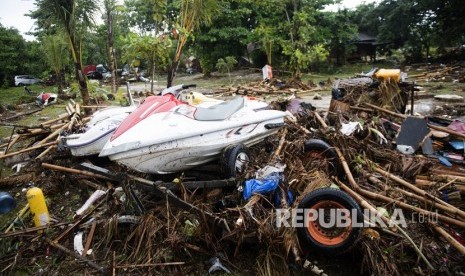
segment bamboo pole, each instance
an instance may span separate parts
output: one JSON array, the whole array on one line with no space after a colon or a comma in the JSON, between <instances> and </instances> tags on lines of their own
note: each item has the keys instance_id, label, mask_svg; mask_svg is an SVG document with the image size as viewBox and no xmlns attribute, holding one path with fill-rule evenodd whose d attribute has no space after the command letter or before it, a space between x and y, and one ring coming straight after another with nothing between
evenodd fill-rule
<instances>
[{"instance_id":1,"label":"bamboo pole","mask_svg":"<svg viewBox=\"0 0 465 276\"><path fill-rule=\"evenodd\" d=\"M35 150L41 148L51 146L56 144L56 142L49 142L51 143L41 144L43 145L38 145L24 149L19 151L8 153L9 154L0 155L0 160L5 158L9 157L23 153Z\"/></svg>"},{"instance_id":2,"label":"bamboo pole","mask_svg":"<svg viewBox=\"0 0 465 276\"><path fill-rule=\"evenodd\" d=\"M5 148L5 153L9 151L20 138L20 136L16 136L13 138L12 136L12 138L8 144L6 150Z\"/></svg>"},{"instance_id":3,"label":"bamboo pole","mask_svg":"<svg viewBox=\"0 0 465 276\"><path fill-rule=\"evenodd\" d=\"M45 138L38 143L38 145L41 145L45 143L50 140L59 135L60 132L67 128L70 123L69 121L68 123L66 123L61 127L60 128L55 130L55 131Z\"/></svg>"},{"instance_id":4,"label":"bamboo pole","mask_svg":"<svg viewBox=\"0 0 465 276\"><path fill-rule=\"evenodd\" d=\"M42 158L43 157L54 148L58 147L56 145L52 145L50 146L35 158L37 160Z\"/></svg>"},{"instance_id":5,"label":"bamboo pole","mask_svg":"<svg viewBox=\"0 0 465 276\"><path fill-rule=\"evenodd\" d=\"M394 186L393 190L394 190L401 193L402 194L415 199L419 201L446 212L452 212L452 214L454 210L452 210L448 207L418 195L404 190ZM385 187L388 185L384 185L384 183L377 178L371 175L372 176L368 176L368 181L369 181L374 184L378 185L382 185L383 189L386 190L391 188L389 187Z\"/></svg>"},{"instance_id":6,"label":"bamboo pole","mask_svg":"<svg viewBox=\"0 0 465 276\"><path fill-rule=\"evenodd\" d=\"M75 105L75 113L79 115L79 117L81 113L80 106L77 102Z\"/></svg>"},{"instance_id":7,"label":"bamboo pole","mask_svg":"<svg viewBox=\"0 0 465 276\"><path fill-rule=\"evenodd\" d=\"M63 113L63 114L58 115L58 117L44 122L42 123L41 124L42 127L44 127L52 124L58 121L62 120L66 118L68 118L69 115L67 113Z\"/></svg>"},{"instance_id":8,"label":"bamboo pole","mask_svg":"<svg viewBox=\"0 0 465 276\"><path fill-rule=\"evenodd\" d=\"M71 103L69 101L67 105L67 106L69 109L71 113L72 114L76 113L75 109Z\"/></svg>"},{"instance_id":9,"label":"bamboo pole","mask_svg":"<svg viewBox=\"0 0 465 276\"><path fill-rule=\"evenodd\" d=\"M430 222L430 224L433 228L436 231L443 237L455 248L463 255L465 255L465 247L456 240L448 233L438 225L434 223Z\"/></svg>"},{"instance_id":10,"label":"bamboo pole","mask_svg":"<svg viewBox=\"0 0 465 276\"><path fill-rule=\"evenodd\" d=\"M286 140L286 136L288 131L287 128L284 128L283 132L282 132L279 144L277 148L274 153L270 159L270 162L272 162L279 158L279 156L283 148L284 144Z\"/></svg>"},{"instance_id":11,"label":"bamboo pole","mask_svg":"<svg viewBox=\"0 0 465 276\"><path fill-rule=\"evenodd\" d=\"M462 219L465 218L465 212L450 204L442 200L437 197L432 195L410 183L390 173L385 171L380 168L374 168L375 171L379 173L383 176L391 179L399 184L400 184L406 187L420 195L421 195L426 198L428 198L434 201L443 205L451 208L451 210L455 210L451 213L457 216L460 216Z\"/></svg>"},{"instance_id":12,"label":"bamboo pole","mask_svg":"<svg viewBox=\"0 0 465 276\"><path fill-rule=\"evenodd\" d=\"M352 188L357 189L361 188L359 186L354 179L347 162L345 159L344 155L342 153L339 148L336 147L334 148L337 154L348 179L350 184L352 185Z\"/></svg>"},{"instance_id":13,"label":"bamboo pole","mask_svg":"<svg viewBox=\"0 0 465 276\"><path fill-rule=\"evenodd\" d=\"M51 164L47 163L43 163L41 164L44 168L48 169L66 172L77 174L85 175L86 176L98 178L103 179L110 180L112 180L107 177L101 175L86 171L74 169L56 165Z\"/></svg>"},{"instance_id":14,"label":"bamboo pole","mask_svg":"<svg viewBox=\"0 0 465 276\"><path fill-rule=\"evenodd\" d=\"M183 265L186 263L184 262L169 262L167 263L156 263L138 264L133 264L121 265L115 266L115 268L120 269L137 268L148 267L167 266L172 266Z\"/></svg>"},{"instance_id":15,"label":"bamboo pole","mask_svg":"<svg viewBox=\"0 0 465 276\"><path fill-rule=\"evenodd\" d=\"M82 253L82 256L86 256L91 244L93 237L97 222L94 220L92 224L91 229L87 238L87 240L84 249Z\"/></svg>"},{"instance_id":16,"label":"bamboo pole","mask_svg":"<svg viewBox=\"0 0 465 276\"><path fill-rule=\"evenodd\" d=\"M328 126L322 118L318 113L319 112L313 112L315 116L323 128L326 129L328 128Z\"/></svg>"},{"instance_id":17,"label":"bamboo pole","mask_svg":"<svg viewBox=\"0 0 465 276\"><path fill-rule=\"evenodd\" d=\"M384 108L382 108L378 106L368 103L363 103L363 105L367 106L374 109L382 112L393 116L399 118L406 119L407 117L408 116L398 113L394 112Z\"/></svg>"},{"instance_id":18,"label":"bamboo pole","mask_svg":"<svg viewBox=\"0 0 465 276\"><path fill-rule=\"evenodd\" d=\"M346 185L342 183L338 180L336 179L341 188L356 200L358 201L361 206L368 209L382 219L387 225L392 225L389 223L393 221L392 220L387 218L382 214L361 196L356 192L352 190ZM411 243L414 249L421 258L422 258L429 268L433 270L434 268L426 257L421 251L418 247L405 231L398 225L394 223L391 223L394 227L394 229L398 230L403 236L405 238ZM359 192L363 189L358 189L358 193Z\"/></svg>"},{"instance_id":19,"label":"bamboo pole","mask_svg":"<svg viewBox=\"0 0 465 276\"><path fill-rule=\"evenodd\" d=\"M417 207L411 205L398 200L394 199L378 194L362 189L358 189L360 190L356 191L365 196L375 200L382 201L386 203L393 204L407 210L419 213L428 216L432 217L436 217L440 220L446 223L452 224L465 229L465 222L461 221L436 213Z\"/></svg>"}]
</instances>

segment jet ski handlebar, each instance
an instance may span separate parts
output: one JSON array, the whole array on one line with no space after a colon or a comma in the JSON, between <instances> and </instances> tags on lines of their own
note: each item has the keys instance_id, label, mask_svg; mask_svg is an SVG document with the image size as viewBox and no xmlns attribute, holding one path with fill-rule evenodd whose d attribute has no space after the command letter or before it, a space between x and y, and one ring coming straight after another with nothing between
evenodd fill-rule
<instances>
[{"instance_id":1,"label":"jet ski handlebar","mask_svg":"<svg viewBox=\"0 0 465 276\"><path fill-rule=\"evenodd\" d=\"M174 86L167 88L166 87L163 91L162 89L161 95L171 94L177 97L180 93L182 90L187 89L192 87L196 87L196 84L181 84L179 85Z\"/></svg>"},{"instance_id":2,"label":"jet ski handlebar","mask_svg":"<svg viewBox=\"0 0 465 276\"><path fill-rule=\"evenodd\" d=\"M190 84L184 85L183 83L182 88L185 89L192 88L198 86L195 84Z\"/></svg>"}]
</instances>

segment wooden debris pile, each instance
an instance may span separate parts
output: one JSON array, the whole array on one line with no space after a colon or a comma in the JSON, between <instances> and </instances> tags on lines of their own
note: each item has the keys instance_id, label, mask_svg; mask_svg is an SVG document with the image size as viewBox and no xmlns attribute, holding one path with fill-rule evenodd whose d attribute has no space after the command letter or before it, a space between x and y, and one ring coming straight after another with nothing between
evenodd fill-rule
<instances>
[{"instance_id":1,"label":"wooden debris pile","mask_svg":"<svg viewBox=\"0 0 465 276\"><path fill-rule=\"evenodd\" d=\"M401 125L406 116L369 104L360 104L361 109L353 108L346 112L335 114L330 113L327 119L335 115L337 119L327 127L321 126L314 135L330 142L338 151L345 176L335 180L340 187L358 201L362 207L378 212L384 210L390 219L399 207L403 212L407 227L396 226L390 229L374 227L365 230L361 248L364 258L364 269L375 275L415 273L457 273L464 270L465 250L465 205L463 199L463 185L461 177L465 176L463 165L455 164L453 169L446 169L434 156L418 155L404 155L395 150L395 138L381 122L380 117ZM360 122L360 129L348 136L340 133L342 124L349 122ZM429 124L431 130L440 130L448 134L462 139L463 135L447 128ZM312 119L305 119L307 125L318 121L315 115Z\"/></svg>"},{"instance_id":2,"label":"wooden debris pile","mask_svg":"<svg viewBox=\"0 0 465 276\"><path fill-rule=\"evenodd\" d=\"M417 74L412 74L410 77L420 81L443 82L461 82L461 83L465 82L465 68L460 65L452 65L450 66L440 66L432 68L428 68L426 72Z\"/></svg>"},{"instance_id":3,"label":"wooden debris pile","mask_svg":"<svg viewBox=\"0 0 465 276\"><path fill-rule=\"evenodd\" d=\"M0 146L0 160L5 159L5 164L13 164L35 159L39 160L45 157L49 152L57 147L58 139L59 134L65 131L69 132L82 127L87 118L81 118L81 112L80 105L73 101L66 104L66 113L61 114L54 118L43 122L38 125L28 126L12 123L0 123L2 125L12 127L11 135L2 139Z\"/></svg>"},{"instance_id":4,"label":"wooden debris pile","mask_svg":"<svg viewBox=\"0 0 465 276\"><path fill-rule=\"evenodd\" d=\"M53 219L48 226L30 227L31 219L22 212L17 212L0 224L0 272L14 274L23 270L33 273L43 272L53 274L80 272L92 274L186 274L209 270L212 266L211 258L216 258L233 273L275 274L290 275L292 267L304 273L324 274L313 261L319 257L319 252L310 251L298 240L295 228L287 227L276 228L276 206L285 209L295 208L306 194L322 187L337 186L357 201L362 208L375 214L389 227L383 227L380 222L373 226L365 227L358 245L349 253L361 257L361 272L375 275L410 274L459 274L464 272L464 242L465 216L463 200L465 177L458 168L452 171L443 169L435 158L421 155L404 155L395 150L395 130L386 128L383 122L387 121L400 125L406 116L370 104L354 101L358 106L351 106L344 112L323 114L310 110L302 112L275 136L250 149L252 157L245 175L236 179L218 180L219 176L186 173L172 177L157 177L131 174L116 164L96 158L90 158L84 161L99 165L82 164L82 159L61 155L54 155L45 162L38 161L15 177L29 175L35 186L43 189ZM255 195L245 201L241 189L244 179L253 178L255 172L265 166L278 164L285 165L284 180L273 194ZM39 131L41 136L33 135L35 142L46 148L53 145L56 130L66 130L80 124L76 105L62 118L50 123L46 133L42 127L29 129ZM308 138L320 138L332 145L337 153L338 160L303 152ZM0 184L22 198L21 190L27 188L27 183L18 180ZM348 135L340 133L342 126L350 122L360 122L360 128ZM95 193L102 195L83 211L76 212ZM403 213L406 225L392 223L400 209ZM456 135L453 131L431 125L430 127ZM289 190L295 196L293 201L286 200ZM20 200L18 205L25 207L25 199ZM276 204L276 193L281 196Z\"/></svg>"},{"instance_id":5,"label":"wooden debris pile","mask_svg":"<svg viewBox=\"0 0 465 276\"><path fill-rule=\"evenodd\" d=\"M228 93L232 93L240 95L257 96L275 95L292 94L304 94L313 92L322 91L323 89L320 85L305 84L299 80L293 79L286 82L277 79L273 79L270 81L259 81L250 83L246 85L240 85L236 87L229 87L218 89L217 93L225 94ZM324 85L327 83L323 83L323 87Z\"/></svg>"}]
</instances>

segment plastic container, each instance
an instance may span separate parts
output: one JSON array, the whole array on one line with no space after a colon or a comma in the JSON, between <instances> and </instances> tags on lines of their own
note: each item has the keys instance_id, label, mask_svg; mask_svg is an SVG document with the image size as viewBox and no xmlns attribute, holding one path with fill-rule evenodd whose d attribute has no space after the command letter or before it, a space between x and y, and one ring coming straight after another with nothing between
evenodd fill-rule
<instances>
[{"instance_id":1,"label":"plastic container","mask_svg":"<svg viewBox=\"0 0 465 276\"><path fill-rule=\"evenodd\" d=\"M41 189L36 187L33 187L27 191L26 197L30 207L31 213L33 213L34 217L34 223L36 227L40 226L44 226L50 222L50 218L48 210L43 193Z\"/></svg>"},{"instance_id":2,"label":"plastic container","mask_svg":"<svg viewBox=\"0 0 465 276\"><path fill-rule=\"evenodd\" d=\"M396 82L399 82L401 77L401 70L399 69L379 69L374 75L377 79L382 80L392 80Z\"/></svg>"},{"instance_id":3,"label":"plastic container","mask_svg":"<svg viewBox=\"0 0 465 276\"><path fill-rule=\"evenodd\" d=\"M15 200L9 193L5 192L0 192L0 214L5 214L9 212L16 207L16 202Z\"/></svg>"}]
</instances>

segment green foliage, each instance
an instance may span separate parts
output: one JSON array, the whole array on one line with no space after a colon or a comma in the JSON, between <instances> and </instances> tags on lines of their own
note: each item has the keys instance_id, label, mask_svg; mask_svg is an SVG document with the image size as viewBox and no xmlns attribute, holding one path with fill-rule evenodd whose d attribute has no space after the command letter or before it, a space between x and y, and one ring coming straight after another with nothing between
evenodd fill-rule
<instances>
[{"instance_id":1,"label":"green foliage","mask_svg":"<svg viewBox=\"0 0 465 276\"><path fill-rule=\"evenodd\" d=\"M140 36L134 33L130 33L125 37L125 41L123 49L123 55L122 59L130 64L134 60L148 59L151 64L153 63L160 67L166 67L168 63L169 58L167 49L171 47L172 41L161 36L157 37L151 36L150 35Z\"/></svg>"},{"instance_id":2,"label":"green foliage","mask_svg":"<svg viewBox=\"0 0 465 276\"><path fill-rule=\"evenodd\" d=\"M217 64L216 62L216 67L220 72L225 73L227 72L228 74L229 79L230 83L232 82L230 73L231 71L238 62L237 61L234 56L226 56L228 57L218 59Z\"/></svg>"},{"instance_id":3,"label":"green foliage","mask_svg":"<svg viewBox=\"0 0 465 276\"><path fill-rule=\"evenodd\" d=\"M251 35L255 25L254 21L253 0L232 0L230 1L218 1L218 11L212 14L212 20L211 24L202 26L196 36L193 45L195 55L199 58L204 75L209 75L214 68L215 62L220 58L227 56L232 56L238 59L243 55L247 44L250 40Z\"/></svg>"},{"instance_id":4,"label":"green foliage","mask_svg":"<svg viewBox=\"0 0 465 276\"><path fill-rule=\"evenodd\" d=\"M48 35L44 36L42 45L45 55L47 63L54 72L58 74L63 70L64 66L67 62L68 57L66 37L62 33L58 33L54 35Z\"/></svg>"},{"instance_id":5,"label":"green foliage","mask_svg":"<svg viewBox=\"0 0 465 276\"><path fill-rule=\"evenodd\" d=\"M237 61L234 57L230 56L227 57L218 59L216 66L217 70L222 73L230 72L234 67L237 63Z\"/></svg>"},{"instance_id":6,"label":"green foliage","mask_svg":"<svg viewBox=\"0 0 465 276\"><path fill-rule=\"evenodd\" d=\"M462 17L465 12L465 7L461 0L452 0L448 1L436 0L415 1L413 0L400 0L396 1L388 0L384 0L377 4L360 5L352 15L352 21L358 25L360 31L365 32L372 35L376 35L379 41L389 43L384 49L389 50L403 48L403 52L411 62L424 60L430 53L430 48L436 46L440 48L461 45L465 43L465 22Z\"/></svg>"},{"instance_id":7,"label":"green foliage","mask_svg":"<svg viewBox=\"0 0 465 276\"><path fill-rule=\"evenodd\" d=\"M40 43L36 42L26 42L16 29L12 28L5 28L0 23L0 86L7 87L14 84L13 79L15 75L26 74L30 74L38 76L46 69L46 66L43 58L43 54L41 50Z\"/></svg>"}]
</instances>

